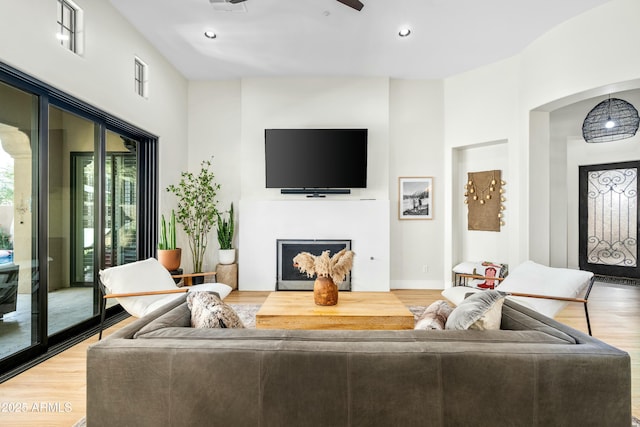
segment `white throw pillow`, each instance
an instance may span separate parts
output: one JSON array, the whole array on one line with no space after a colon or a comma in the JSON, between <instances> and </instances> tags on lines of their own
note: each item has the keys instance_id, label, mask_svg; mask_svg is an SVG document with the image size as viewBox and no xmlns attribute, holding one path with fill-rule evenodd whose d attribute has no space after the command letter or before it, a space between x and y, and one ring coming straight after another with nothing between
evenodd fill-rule
<instances>
[{"instance_id":1,"label":"white throw pillow","mask_svg":"<svg viewBox=\"0 0 640 427\"><path fill-rule=\"evenodd\" d=\"M501 313L505 295L499 291L491 290L475 293L460 303L460 305L451 312L446 322L445 329L464 330L470 329L483 330L495 330L500 329L501 321Z\"/></svg>"},{"instance_id":2,"label":"white throw pillow","mask_svg":"<svg viewBox=\"0 0 640 427\"><path fill-rule=\"evenodd\" d=\"M109 292L114 294L135 292L156 291L177 289L175 282L168 271L154 258L113 267L100 271L100 278ZM161 294L147 296L118 298L118 301L127 312L135 317L141 317L148 313L148 307L166 298L168 303L182 294Z\"/></svg>"}]
</instances>

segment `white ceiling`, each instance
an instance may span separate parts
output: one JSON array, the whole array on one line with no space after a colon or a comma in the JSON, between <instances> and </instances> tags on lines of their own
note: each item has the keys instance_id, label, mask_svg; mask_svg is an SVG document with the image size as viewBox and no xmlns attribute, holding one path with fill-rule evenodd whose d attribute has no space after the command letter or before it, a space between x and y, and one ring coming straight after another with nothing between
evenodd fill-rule
<instances>
[{"instance_id":1,"label":"white ceiling","mask_svg":"<svg viewBox=\"0 0 640 427\"><path fill-rule=\"evenodd\" d=\"M359 12L333 0L248 0L240 5L245 12L216 11L209 0L109 0L188 80L204 80L252 77L297 76L365 76L403 78L443 78L509 57L521 51L531 42L555 26L589 9L605 3L610 0L361 0L365 7ZM406 38L397 37L397 32L403 26L411 26L412 34ZM218 37L212 41L202 35L205 30L214 30Z\"/></svg>"}]
</instances>

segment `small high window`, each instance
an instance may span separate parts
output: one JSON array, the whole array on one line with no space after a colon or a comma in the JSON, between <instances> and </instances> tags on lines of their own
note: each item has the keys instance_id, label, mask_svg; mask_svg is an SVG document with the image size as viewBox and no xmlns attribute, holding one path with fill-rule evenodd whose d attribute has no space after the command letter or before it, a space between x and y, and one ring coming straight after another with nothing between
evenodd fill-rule
<instances>
[{"instance_id":1,"label":"small high window","mask_svg":"<svg viewBox=\"0 0 640 427\"><path fill-rule=\"evenodd\" d=\"M58 0L57 20L58 30L56 36L62 46L71 51L78 54L82 54L82 11L76 4L69 0Z\"/></svg>"},{"instance_id":2,"label":"small high window","mask_svg":"<svg viewBox=\"0 0 640 427\"><path fill-rule=\"evenodd\" d=\"M136 57L134 61L134 89L137 94L141 96L146 98L148 95L148 66L143 61Z\"/></svg>"}]
</instances>

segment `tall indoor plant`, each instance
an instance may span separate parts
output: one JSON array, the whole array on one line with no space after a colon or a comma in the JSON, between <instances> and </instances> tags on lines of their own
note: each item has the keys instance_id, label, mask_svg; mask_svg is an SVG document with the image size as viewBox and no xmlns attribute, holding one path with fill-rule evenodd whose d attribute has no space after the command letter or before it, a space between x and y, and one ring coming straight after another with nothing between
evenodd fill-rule
<instances>
[{"instance_id":1,"label":"tall indoor plant","mask_svg":"<svg viewBox=\"0 0 640 427\"><path fill-rule=\"evenodd\" d=\"M164 215L161 216L161 230L159 238L157 255L158 254L158 261L169 271L175 271L180 267L181 259L181 248L176 248L176 220L175 211L172 209L168 227L167 227Z\"/></svg>"},{"instance_id":2,"label":"tall indoor plant","mask_svg":"<svg viewBox=\"0 0 640 427\"><path fill-rule=\"evenodd\" d=\"M208 244L208 234L216 224L219 213L217 207L217 202L216 198L220 185L215 182L215 176L211 168L211 160L201 161L201 167L198 175L191 172L182 172L180 182L176 185L168 185L167 191L174 194L178 200L178 205L176 215L177 222L181 224L188 239L190 252L192 256L194 273L201 273L205 254Z\"/></svg>"},{"instance_id":3,"label":"tall indoor plant","mask_svg":"<svg viewBox=\"0 0 640 427\"><path fill-rule=\"evenodd\" d=\"M234 223L234 214L233 203L231 203L230 209L228 212L229 217L228 220L223 219L219 213L217 219L218 226L217 233L218 241L220 246L219 259L220 264L232 264L235 260L235 250L233 247Z\"/></svg>"}]
</instances>

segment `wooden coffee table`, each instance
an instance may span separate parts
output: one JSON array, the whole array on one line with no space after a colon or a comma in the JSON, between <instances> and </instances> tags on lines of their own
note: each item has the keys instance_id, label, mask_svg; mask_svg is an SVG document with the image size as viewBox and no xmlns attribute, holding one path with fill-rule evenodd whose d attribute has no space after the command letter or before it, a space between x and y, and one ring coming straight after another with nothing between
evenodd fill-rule
<instances>
[{"instance_id":1,"label":"wooden coffee table","mask_svg":"<svg viewBox=\"0 0 640 427\"><path fill-rule=\"evenodd\" d=\"M332 330L341 329L364 330L387 330L414 329L414 316L400 300L393 294L389 292L340 292L337 306L315 306L313 292L287 291L279 291L270 293L256 315L256 329L323 329Z\"/></svg>"}]
</instances>

